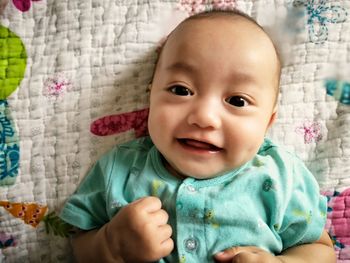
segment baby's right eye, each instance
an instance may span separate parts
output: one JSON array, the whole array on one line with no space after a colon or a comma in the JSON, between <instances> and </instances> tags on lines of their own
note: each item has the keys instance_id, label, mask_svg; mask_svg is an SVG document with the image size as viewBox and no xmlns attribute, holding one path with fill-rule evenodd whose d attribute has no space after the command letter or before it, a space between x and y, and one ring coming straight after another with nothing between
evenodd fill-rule
<instances>
[{"instance_id":1,"label":"baby's right eye","mask_svg":"<svg viewBox=\"0 0 350 263\"><path fill-rule=\"evenodd\" d=\"M179 96L192 96L193 94L193 92L189 89L183 86L179 85L175 85L175 86L170 87L168 90L172 93Z\"/></svg>"}]
</instances>

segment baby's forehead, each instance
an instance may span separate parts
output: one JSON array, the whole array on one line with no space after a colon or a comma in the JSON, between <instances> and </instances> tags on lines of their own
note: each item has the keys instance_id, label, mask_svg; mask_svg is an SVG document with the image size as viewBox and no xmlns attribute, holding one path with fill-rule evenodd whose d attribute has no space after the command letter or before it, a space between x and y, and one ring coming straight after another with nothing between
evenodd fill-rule
<instances>
[{"instance_id":1,"label":"baby's forehead","mask_svg":"<svg viewBox=\"0 0 350 263\"><path fill-rule=\"evenodd\" d=\"M190 17L185 20L176 27L168 37L161 50L157 64L160 60L169 62L169 53L171 58L174 58L174 47L179 52L184 53L188 46L192 46L191 50L199 48L202 42L213 41L216 48L212 52L218 52L222 51L216 43L238 42L245 41L242 39L250 39L247 46L241 44L242 48L247 48L249 46L254 50L262 50L263 53L271 54L270 58L275 62L277 66L274 75L278 77L277 86L279 85L280 67L279 57L276 49L271 39L267 33L253 20L237 14L215 13L211 14L208 14ZM209 35L210 33L213 37L213 39L206 37L200 37ZM163 52L167 54L164 59L161 59ZM277 61L273 59L274 53L276 54ZM200 41L196 41L198 36L199 36Z\"/></svg>"},{"instance_id":2,"label":"baby's forehead","mask_svg":"<svg viewBox=\"0 0 350 263\"><path fill-rule=\"evenodd\" d=\"M277 53L276 49L269 35L253 20L244 16L235 14L229 14L218 12L220 13L213 13L202 15L197 15L187 18L176 27L169 35L161 47L161 52L169 48L171 49L174 45L179 46L180 42L182 46L193 45L198 38L205 42L212 41L214 38L214 42L240 42L246 40L260 44L254 47L259 49L265 47L272 48ZM196 44L200 47L200 42Z\"/></svg>"},{"instance_id":3,"label":"baby's forehead","mask_svg":"<svg viewBox=\"0 0 350 263\"><path fill-rule=\"evenodd\" d=\"M233 31L234 31L237 36L237 41L240 41L240 34L252 39L255 41L267 41L272 42L270 38L260 26L252 20L240 15L228 14L215 13L208 15L197 15L187 18L176 27L169 35L161 47L166 48L167 44L172 42L179 43L179 41L183 40L187 43L191 44L192 40L195 36L214 34L217 40L222 40L227 41ZM238 35L237 31L242 32ZM222 34L216 33L218 32L222 32Z\"/></svg>"}]
</instances>

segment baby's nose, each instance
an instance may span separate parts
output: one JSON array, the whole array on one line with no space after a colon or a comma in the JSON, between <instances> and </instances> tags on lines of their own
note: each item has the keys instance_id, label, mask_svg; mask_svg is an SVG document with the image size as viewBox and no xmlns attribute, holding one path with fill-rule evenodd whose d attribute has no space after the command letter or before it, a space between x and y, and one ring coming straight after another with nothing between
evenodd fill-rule
<instances>
[{"instance_id":1,"label":"baby's nose","mask_svg":"<svg viewBox=\"0 0 350 263\"><path fill-rule=\"evenodd\" d=\"M219 109L218 105L216 105L215 101L210 100L206 100L206 101L195 103L188 115L188 122L190 125L194 125L204 129L205 128L217 129L220 128L221 124L221 117L219 113L220 109Z\"/></svg>"}]
</instances>

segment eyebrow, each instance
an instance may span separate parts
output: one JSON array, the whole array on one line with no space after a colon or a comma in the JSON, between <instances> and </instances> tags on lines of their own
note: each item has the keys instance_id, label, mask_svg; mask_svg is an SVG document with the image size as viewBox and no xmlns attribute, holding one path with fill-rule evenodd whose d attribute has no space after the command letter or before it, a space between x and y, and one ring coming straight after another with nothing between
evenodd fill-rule
<instances>
[{"instance_id":1,"label":"eyebrow","mask_svg":"<svg viewBox=\"0 0 350 263\"><path fill-rule=\"evenodd\" d=\"M197 71L194 66L191 65L187 63L181 62L177 62L172 64L167 67L166 66L166 70L184 71L193 73Z\"/></svg>"},{"instance_id":2,"label":"eyebrow","mask_svg":"<svg viewBox=\"0 0 350 263\"><path fill-rule=\"evenodd\" d=\"M235 72L230 75L230 79L234 79L235 81L242 82L256 82L253 76L244 72L240 71L242 72Z\"/></svg>"},{"instance_id":3,"label":"eyebrow","mask_svg":"<svg viewBox=\"0 0 350 263\"><path fill-rule=\"evenodd\" d=\"M173 71L182 71L186 72L193 73L197 72L197 68L189 63L178 61L180 62L176 62L166 67L166 70ZM256 82L253 76L244 72L245 71L235 71L237 72L233 72L229 75L229 79L232 80L233 79L238 83L249 82L254 83Z\"/></svg>"}]
</instances>

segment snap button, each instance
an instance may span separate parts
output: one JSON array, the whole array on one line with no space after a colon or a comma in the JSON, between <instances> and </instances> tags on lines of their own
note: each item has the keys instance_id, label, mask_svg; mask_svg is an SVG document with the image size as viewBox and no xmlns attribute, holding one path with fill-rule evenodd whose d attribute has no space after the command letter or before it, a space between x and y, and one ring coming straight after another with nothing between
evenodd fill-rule
<instances>
[{"instance_id":1,"label":"snap button","mask_svg":"<svg viewBox=\"0 0 350 263\"><path fill-rule=\"evenodd\" d=\"M185 249L189 252L193 252L198 247L198 243L196 239L192 238L189 238L184 241Z\"/></svg>"},{"instance_id":2,"label":"snap button","mask_svg":"<svg viewBox=\"0 0 350 263\"><path fill-rule=\"evenodd\" d=\"M176 208L180 210L181 209L183 208L183 203L179 201L179 202L176 203Z\"/></svg>"},{"instance_id":3,"label":"snap button","mask_svg":"<svg viewBox=\"0 0 350 263\"><path fill-rule=\"evenodd\" d=\"M188 191L191 192L195 192L196 190L192 185L188 185L187 188Z\"/></svg>"},{"instance_id":4,"label":"snap button","mask_svg":"<svg viewBox=\"0 0 350 263\"><path fill-rule=\"evenodd\" d=\"M114 208L119 208L123 206L119 201L115 200L114 200L111 205L112 210Z\"/></svg>"}]
</instances>

